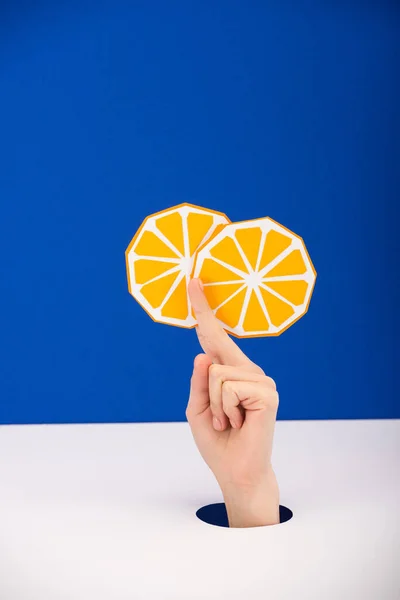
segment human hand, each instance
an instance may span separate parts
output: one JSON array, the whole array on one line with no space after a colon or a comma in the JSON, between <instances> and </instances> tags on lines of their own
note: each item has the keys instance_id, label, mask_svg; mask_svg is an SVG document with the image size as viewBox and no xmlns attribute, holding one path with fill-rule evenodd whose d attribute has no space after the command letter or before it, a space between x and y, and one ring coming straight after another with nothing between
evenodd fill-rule
<instances>
[{"instance_id":1,"label":"human hand","mask_svg":"<svg viewBox=\"0 0 400 600\"><path fill-rule=\"evenodd\" d=\"M196 331L204 353L196 356L191 382L190 394L186 414L194 439L203 458L216 477L222 491L231 527L249 527L279 523L279 490L271 462L272 444L278 404L278 395L274 381L244 354L221 326L210 307L203 292L201 282L194 278L189 284L189 295L198 324Z\"/></svg>"}]
</instances>

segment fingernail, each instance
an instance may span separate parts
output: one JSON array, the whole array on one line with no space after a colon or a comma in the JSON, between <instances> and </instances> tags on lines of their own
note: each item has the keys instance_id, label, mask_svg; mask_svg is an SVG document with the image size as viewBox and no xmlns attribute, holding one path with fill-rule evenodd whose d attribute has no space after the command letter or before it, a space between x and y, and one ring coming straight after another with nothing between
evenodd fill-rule
<instances>
[{"instance_id":1,"label":"fingernail","mask_svg":"<svg viewBox=\"0 0 400 600\"><path fill-rule=\"evenodd\" d=\"M204 285L201 279L198 279L199 284L200 288L204 291Z\"/></svg>"},{"instance_id":2,"label":"fingernail","mask_svg":"<svg viewBox=\"0 0 400 600\"><path fill-rule=\"evenodd\" d=\"M215 429L220 431L222 429L222 425L220 420L216 417L214 415L213 420L213 425Z\"/></svg>"},{"instance_id":3,"label":"fingernail","mask_svg":"<svg viewBox=\"0 0 400 600\"><path fill-rule=\"evenodd\" d=\"M237 425L234 421L230 420L230 421L232 428L237 428Z\"/></svg>"}]
</instances>

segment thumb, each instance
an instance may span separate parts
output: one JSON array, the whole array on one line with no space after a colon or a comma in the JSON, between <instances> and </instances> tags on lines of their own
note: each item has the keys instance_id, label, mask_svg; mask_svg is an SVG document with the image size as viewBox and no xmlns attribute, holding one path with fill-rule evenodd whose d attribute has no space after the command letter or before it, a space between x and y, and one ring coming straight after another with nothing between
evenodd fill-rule
<instances>
[{"instance_id":1,"label":"thumb","mask_svg":"<svg viewBox=\"0 0 400 600\"><path fill-rule=\"evenodd\" d=\"M212 362L206 354L200 354L195 358L193 371L191 379L190 394L186 412L188 420L192 417L200 414L206 410L210 405L209 392L209 376L208 374L209 368Z\"/></svg>"}]
</instances>

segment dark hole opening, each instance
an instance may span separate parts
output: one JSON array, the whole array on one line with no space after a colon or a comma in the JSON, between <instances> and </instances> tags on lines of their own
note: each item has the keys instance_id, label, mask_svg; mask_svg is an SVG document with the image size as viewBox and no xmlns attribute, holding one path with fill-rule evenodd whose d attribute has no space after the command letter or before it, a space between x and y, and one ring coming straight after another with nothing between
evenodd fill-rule
<instances>
[{"instance_id":1,"label":"dark hole opening","mask_svg":"<svg viewBox=\"0 0 400 600\"><path fill-rule=\"evenodd\" d=\"M229 527L228 519L225 504L223 503L216 503L207 505L201 508L196 512L196 516L201 520L209 524L221 527ZM293 517L293 512L287 507L280 505L279 509L280 513L280 523L283 523L289 520Z\"/></svg>"}]
</instances>

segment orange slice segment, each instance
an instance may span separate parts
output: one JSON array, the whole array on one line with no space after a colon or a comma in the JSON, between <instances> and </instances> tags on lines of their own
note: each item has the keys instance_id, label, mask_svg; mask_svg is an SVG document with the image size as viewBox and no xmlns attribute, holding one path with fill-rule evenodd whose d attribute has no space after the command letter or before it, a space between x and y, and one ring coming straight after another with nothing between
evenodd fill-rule
<instances>
[{"instance_id":1,"label":"orange slice segment","mask_svg":"<svg viewBox=\"0 0 400 600\"><path fill-rule=\"evenodd\" d=\"M266 317L264 309L261 305L257 296L254 290L252 290L249 302L243 324L244 331L249 332L268 331L269 327L269 323Z\"/></svg>"},{"instance_id":2,"label":"orange slice segment","mask_svg":"<svg viewBox=\"0 0 400 600\"><path fill-rule=\"evenodd\" d=\"M264 285L273 290L293 304L297 306L301 305L305 300L306 295L308 287L308 283L303 280L273 281L263 280Z\"/></svg>"},{"instance_id":3,"label":"orange slice segment","mask_svg":"<svg viewBox=\"0 0 400 600\"><path fill-rule=\"evenodd\" d=\"M186 283L186 279L183 277L177 287L173 292L163 307L161 311L161 315L165 317L171 317L180 319L185 320L188 316L187 288Z\"/></svg>"},{"instance_id":4,"label":"orange slice segment","mask_svg":"<svg viewBox=\"0 0 400 600\"><path fill-rule=\"evenodd\" d=\"M187 286L193 266L194 256L200 245L214 239L230 221L224 214L190 204L182 204L148 216L139 228L125 252L129 292L155 321L182 327L193 327L196 322L188 305Z\"/></svg>"},{"instance_id":5,"label":"orange slice segment","mask_svg":"<svg viewBox=\"0 0 400 600\"><path fill-rule=\"evenodd\" d=\"M235 236L244 252L252 268L252 269L256 269L257 260L259 253L261 237L261 229L258 227L250 227L252 228L236 229Z\"/></svg>"},{"instance_id":6,"label":"orange slice segment","mask_svg":"<svg viewBox=\"0 0 400 600\"><path fill-rule=\"evenodd\" d=\"M177 212L172 212L167 215L160 217L156 220L156 225L158 230L162 232L165 236L172 244L178 251L181 255L185 254L183 231L183 226L182 215Z\"/></svg>"},{"instance_id":7,"label":"orange slice segment","mask_svg":"<svg viewBox=\"0 0 400 600\"><path fill-rule=\"evenodd\" d=\"M271 323L277 327L281 325L286 321L293 315L295 311L291 306L275 296L268 291L261 287L260 286L260 290L265 304Z\"/></svg>"},{"instance_id":8,"label":"orange slice segment","mask_svg":"<svg viewBox=\"0 0 400 600\"><path fill-rule=\"evenodd\" d=\"M228 265L233 266L238 269L244 272L244 273L248 273L248 270L238 249L233 239L228 237L225 237L217 244L213 247L210 253L213 257L219 259Z\"/></svg>"},{"instance_id":9,"label":"orange slice segment","mask_svg":"<svg viewBox=\"0 0 400 600\"><path fill-rule=\"evenodd\" d=\"M219 285L205 286L204 292L211 308L214 309L218 307L227 300L236 292L243 286L243 283L239 283L235 284L223 284Z\"/></svg>"},{"instance_id":10,"label":"orange slice segment","mask_svg":"<svg viewBox=\"0 0 400 600\"><path fill-rule=\"evenodd\" d=\"M177 262L161 262L156 260L146 259L140 259L135 261L134 266L135 277L138 284L143 284L168 271L177 266Z\"/></svg>"},{"instance_id":11,"label":"orange slice segment","mask_svg":"<svg viewBox=\"0 0 400 600\"><path fill-rule=\"evenodd\" d=\"M241 279L240 275L238 275L234 272L213 260L211 259L205 259L200 272L199 276L204 284L214 282L218 282L237 281Z\"/></svg>"},{"instance_id":12,"label":"orange slice segment","mask_svg":"<svg viewBox=\"0 0 400 600\"><path fill-rule=\"evenodd\" d=\"M267 233L262 251L262 252L258 269L260 271L265 267L280 254L287 248L289 247L293 239L275 230L272 230Z\"/></svg>"},{"instance_id":13,"label":"orange slice segment","mask_svg":"<svg viewBox=\"0 0 400 600\"><path fill-rule=\"evenodd\" d=\"M135 253L140 256L150 256L160 258L177 258L180 256L175 252L160 239L154 232L150 231L144 231L135 249Z\"/></svg>"},{"instance_id":14,"label":"orange slice segment","mask_svg":"<svg viewBox=\"0 0 400 600\"><path fill-rule=\"evenodd\" d=\"M141 289L141 294L149 303L153 308L158 308L163 302L166 296L172 285L173 285L179 274L180 273L176 272L169 275L163 277L154 281L143 285Z\"/></svg>"},{"instance_id":15,"label":"orange slice segment","mask_svg":"<svg viewBox=\"0 0 400 600\"><path fill-rule=\"evenodd\" d=\"M301 275L305 273L307 269L302 256L300 250L294 250L288 255L271 270L264 274L265 277L270 277L290 275Z\"/></svg>"},{"instance_id":16,"label":"orange slice segment","mask_svg":"<svg viewBox=\"0 0 400 600\"><path fill-rule=\"evenodd\" d=\"M213 225L213 215L209 214L195 213L190 213L188 216L187 221L189 244L189 248L190 256L192 256L197 249L201 244L203 240Z\"/></svg>"},{"instance_id":17,"label":"orange slice segment","mask_svg":"<svg viewBox=\"0 0 400 600\"><path fill-rule=\"evenodd\" d=\"M218 309L216 313L216 317L222 321L227 325L233 329L239 322L241 314L246 293L246 288L239 292Z\"/></svg>"}]
</instances>

